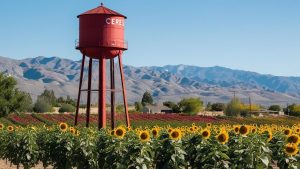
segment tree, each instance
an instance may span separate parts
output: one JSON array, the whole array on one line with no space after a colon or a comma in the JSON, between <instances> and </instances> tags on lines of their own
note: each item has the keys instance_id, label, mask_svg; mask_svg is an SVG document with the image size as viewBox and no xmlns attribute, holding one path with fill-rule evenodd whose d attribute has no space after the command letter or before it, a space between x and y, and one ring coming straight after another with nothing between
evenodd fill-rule
<instances>
[{"instance_id":1,"label":"tree","mask_svg":"<svg viewBox=\"0 0 300 169\"><path fill-rule=\"evenodd\" d=\"M206 109L204 110L208 111L212 111L212 106L211 102L208 102L206 106Z\"/></svg>"},{"instance_id":2,"label":"tree","mask_svg":"<svg viewBox=\"0 0 300 169\"><path fill-rule=\"evenodd\" d=\"M268 110L275 111L281 111L281 106L279 105L271 105L268 109Z\"/></svg>"},{"instance_id":3,"label":"tree","mask_svg":"<svg viewBox=\"0 0 300 169\"><path fill-rule=\"evenodd\" d=\"M73 105L65 103L63 103L60 108L59 111L60 113L69 112L75 112L75 107Z\"/></svg>"},{"instance_id":4,"label":"tree","mask_svg":"<svg viewBox=\"0 0 300 169\"><path fill-rule=\"evenodd\" d=\"M152 96L150 92L146 91L143 95L142 100L142 105L144 106L148 104L153 104L153 100Z\"/></svg>"},{"instance_id":5,"label":"tree","mask_svg":"<svg viewBox=\"0 0 300 169\"><path fill-rule=\"evenodd\" d=\"M137 112L141 112L143 108L143 105L139 102L135 102L134 105L135 105L135 109Z\"/></svg>"},{"instance_id":6,"label":"tree","mask_svg":"<svg viewBox=\"0 0 300 169\"><path fill-rule=\"evenodd\" d=\"M55 94L53 90L49 90L45 89L41 95L37 97L40 98L41 98L49 103L52 107L55 106L56 106L57 102L57 100Z\"/></svg>"},{"instance_id":7,"label":"tree","mask_svg":"<svg viewBox=\"0 0 300 169\"><path fill-rule=\"evenodd\" d=\"M163 105L167 107L171 108L173 113L180 113L181 111L179 105L171 101L165 101L167 102L163 102Z\"/></svg>"},{"instance_id":8,"label":"tree","mask_svg":"<svg viewBox=\"0 0 300 169\"><path fill-rule=\"evenodd\" d=\"M213 103L211 106L211 111L224 111L226 109L226 105L223 103Z\"/></svg>"},{"instance_id":9,"label":"tree","mask_svg":"<svg viewBox=\"0 0 300 169\"><path fill-rule=\"evenodd\" d=\"M184 98L186 99L182 99L178 104L178 105L182 111L182 112L193 115L193 114L197 114L203 107L203 101L199 98Z\"/></svg>"},{"instance_id":10,"label":"tree","mask_svg":"<svg viewBox=\"0 0 300 169\"><path fill-rule=\"evenodd\" d=\"M11 113L14 112L19 112L30 111L32 104L32 100L29 94L24 92L20 92L16 87L17 82L13 77L7 76L2 73L0 73L0 116L6 116Z\"/></svg>"},{"instance_id":11,"label":"tree","mask_svg":"<svg viewBox=\"0 0 300 169\"><path fill-rule=\"evenodd\" d=\"M38 113L51 112L52 110L52 105L46 100L43 99L45 98L39 97L34 105L33 109L35 113L36 112Z\"/></svg>"},{"instance_id":12,"label":"tree","mask_svg":"<svg viewBox=\"0 0 300 169\"><path fill-rule=\"evenodd\" d=\"M241 112L242 108L241 109L242 105L239 99L237 98L233 98L227 105L225 110L225 114L228 116L239 116Z\"/></svg>"},{"instance_id":13,"label":"tree","mask_svg":"<svg viewBox=\"0 0 300 169\"><path fill-rule=\"evenodd\" d=\"M296 104L294 104L287 106L287 108L285 110L285 114L289 115L294 116L300 117L300 105Z\"/></svg>"}]
</instances>

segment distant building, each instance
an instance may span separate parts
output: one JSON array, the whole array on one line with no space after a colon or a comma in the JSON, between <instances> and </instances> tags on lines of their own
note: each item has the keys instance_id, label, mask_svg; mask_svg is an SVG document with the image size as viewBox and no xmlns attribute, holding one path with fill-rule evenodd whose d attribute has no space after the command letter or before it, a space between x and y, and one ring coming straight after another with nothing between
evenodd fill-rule
<instances>
[{"instance_id":1,"label":"distant building","mask_svg":"<svg viewBox=\"0 0 300 169\"><path fill-rule=\"evenodd\" d=\"M283 116L285 115L283 111L279 111L265 110L261 110L257 111L253 111L251 112L252 116L262 116L260 117L265 116Z\"/></svg>"},{"instance_id":2,"label":"distant building","mask_svg":"<svg viewBox=\"0 0 300 169\"><path fill-rule=\"evenodd\" d=\"M161 104L157 105L146 105L142 110L143 113L156 114L172 113L173 113L171 108L165 106Z\"/></svg>"}]
</instances>

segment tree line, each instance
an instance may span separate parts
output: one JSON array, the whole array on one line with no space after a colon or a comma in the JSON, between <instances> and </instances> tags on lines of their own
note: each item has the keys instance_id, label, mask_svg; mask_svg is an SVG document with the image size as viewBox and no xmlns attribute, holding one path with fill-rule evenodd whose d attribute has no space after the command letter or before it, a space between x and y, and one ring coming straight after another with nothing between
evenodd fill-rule
<instances>
[{"instance_id":1,"label":"tree line","mask_svg":"<svg viewBox=\"0 0 300 169\"><path fill-rule=\"evenodd\" d=\"M68 96L65 98L61 97L57 98L53 90L44 90L37 98L36 102L33 103L33 101L29 93L24 92L20 91L16 88L17 82L13 77L0 73L0 117L6 116L14 111L16 113L21 112L35 112L39 113L48 112L52 112L54 107L60 107L59 112L75 112L76 100ZM222 111L228 116L249 116L254 111L258 111L263 108L266 109L260 105L252 104L251 105L242 103L239 99L235 97L231 99L229 103L209 103L205 106L201 98L196 97L192 97L188 98L182 98L179 102L167 101L163 102L163 105L170 108L173 113L184 113L194 115L201 111ZM284 108L279 105L271 105L270 107L266 108L271 111L283 111L287 115L296 116L300 117L300 104L291 104ZM142 111L144 107L155 104L152 95L148 90L143 95L143 96L140 102L135 102L134 107L135 107L135 111L140 112ZM124 108L123 105L118 105L116 108L117 112L122 112Z\"/></svg>"},{"instance_id":2,"label":"tree line","mask_svg":"<svg viewBox=\"0 0 300 169\"><path fill-rule=\"evenodd\" d=\"M0 117L6 116L11 113L26 112L35 112L39 113L48 112L52 112L54 107L60 107L59 112L71 112L75 111L75 100L71 99L69 96L66 98L61 97L57 98L52 90L45 90L42 94L38 96L36 102L34 103L30 94L22 91L19 91L16 86L17 82L13 77L5 75L4 73L0 73Z\"/></svg>"}]
</instances>

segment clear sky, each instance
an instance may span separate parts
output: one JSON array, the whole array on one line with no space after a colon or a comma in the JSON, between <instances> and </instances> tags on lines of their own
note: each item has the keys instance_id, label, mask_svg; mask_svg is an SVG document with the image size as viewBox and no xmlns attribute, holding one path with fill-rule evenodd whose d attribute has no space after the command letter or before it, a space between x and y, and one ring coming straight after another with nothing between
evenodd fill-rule
<instances>
[{"instance_id":1,"label":"clear sky","mask_svg":"<svg viewBox=\"0 0 300 169\"><path fill-rule=\"evenodd\" d=\"M143 66L175 64L183 64L207 67L217 65L235 69L239 69L277 75L300 76L300 0L190 0L186 1L172 0L103 0L104 5L127 16L126 25L126 38L129 43L129 49L124 56L124 63L135 66ZM80 52L74 49L75 39L78 39L78 22L77 15L90 9L99 6L101 1L97 0L1 0L0 9L0 56L18 59L40 56L55 56L77 60L81 58Z\"/></svg>"}]
</instances>

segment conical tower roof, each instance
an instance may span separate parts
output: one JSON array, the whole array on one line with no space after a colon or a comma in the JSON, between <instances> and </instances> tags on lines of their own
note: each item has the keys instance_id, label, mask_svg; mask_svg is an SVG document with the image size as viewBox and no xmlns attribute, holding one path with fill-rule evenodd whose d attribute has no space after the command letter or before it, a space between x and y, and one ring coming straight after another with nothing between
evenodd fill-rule
<instances>
[{"instance_id":1,"label":"conical tower roof","mask_svg":"<svg viewBox=\"0 0 300 169\"><path fill-rule=\"evenodd\" d=\"M85 12L77 16L79 17L83 15L93 15L98 14L107 15L120 16L126 18L127 18L127 17L119 13L108 8L104 7L103 3L102 2L100 7L99 5L98 7Z\"/></svg>"}]
</instances>

